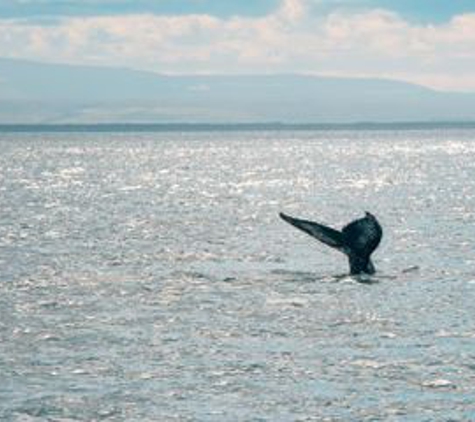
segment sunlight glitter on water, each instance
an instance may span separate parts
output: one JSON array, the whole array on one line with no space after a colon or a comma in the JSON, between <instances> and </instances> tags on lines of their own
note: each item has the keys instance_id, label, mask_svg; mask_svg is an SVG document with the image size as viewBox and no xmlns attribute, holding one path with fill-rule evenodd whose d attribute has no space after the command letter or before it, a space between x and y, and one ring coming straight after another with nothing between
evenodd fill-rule
<instances>
[{"instance_id":1,"label":"sunlight glitter on water","mask_svg":"<svg viewBox=\"0 0 475 422\"><path fill-rule=\"evenodd\" d=\"M0 135L0 262L2 266L0 289L0 327L1 353L0 420L127 420L216 421L253 420L272 421L311 420L471 420L474 414L473 387L475 381L473 240L475 236L475 132L471 130L432 131L358 131L278 132L226 132L121 134L24 134L15 139ZM383 242L373 256L378 273L368 279L348 276L347 258L281 222L278 211L321 221L338 228L367 211L374 211L384 226Z\"/></svg>"}]
</instances>

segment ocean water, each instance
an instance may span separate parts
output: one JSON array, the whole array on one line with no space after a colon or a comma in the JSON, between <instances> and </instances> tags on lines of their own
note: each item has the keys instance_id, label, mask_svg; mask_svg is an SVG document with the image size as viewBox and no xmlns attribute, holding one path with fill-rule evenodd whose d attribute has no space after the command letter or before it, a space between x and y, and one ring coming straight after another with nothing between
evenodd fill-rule
<instances>
[{"instance_id":1,"label":"ocean water","mask_svg":"<svg viewBox=\"0 0 475 422\"><path fill-rule=\"evenodd\" d=\"M0 133L0 421L473 421L475 412L475 129L237 131L106 133ZM278 219L278 211L340 227L369 210L377 216L384 228L384 240L374 256L377 275L363 278L349 277L346 258Z\"/></svg>"}]
</instances>

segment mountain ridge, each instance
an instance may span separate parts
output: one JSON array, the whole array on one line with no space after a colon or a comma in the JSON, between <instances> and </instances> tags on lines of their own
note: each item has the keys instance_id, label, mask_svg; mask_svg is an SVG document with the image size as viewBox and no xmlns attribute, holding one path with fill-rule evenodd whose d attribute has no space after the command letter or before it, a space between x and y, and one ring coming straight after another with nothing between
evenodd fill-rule
<instances>
[{"instance_id":1,"label":"mountain ridge","mask_svg":"<svg viewBox=\"0 0 475 422\"><path fill-rule=\"evenodd\" d=\"M411 83L382 79L325 77L297 74L247 75L167 75L133 69L41 63L12 59L0 58L0 123L92 124L116 122L139 123L231 123L242 122L325 123L404 121L460 121L475 120L475 94L445 93Z\"/></svg>"}]
</instances>

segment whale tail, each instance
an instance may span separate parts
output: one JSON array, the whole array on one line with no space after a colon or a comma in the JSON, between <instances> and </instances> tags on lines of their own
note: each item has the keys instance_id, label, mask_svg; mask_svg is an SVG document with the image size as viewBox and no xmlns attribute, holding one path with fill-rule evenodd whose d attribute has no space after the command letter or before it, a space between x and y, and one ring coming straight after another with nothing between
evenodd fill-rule
<instances>
[{"instance_id":1,"label":"whale tail","mask_svg":"<svg viewBox=\"0 0 475 422\"><path fill-rule=\"evenodd\" d=\"M382 237L382 231L381 227L374 216L367 212L365 217L354 221L346 226L340 231L315 222L295 218L279 212L279 215L283 220L329 246L340 251L348 256L351 274L358 274L362 273L373 274L375 269L370 257L372 253L378 246Z\"/></svg>"},{"instance_id":2,"label":"whale tail","mask_svg":"<svg viewBox=\"0 0 475 422\"><path fill-rule=\"evenodd\" d=\"M375 268L369 256L365 256L357 255L353 253L348 254L350 270L350 274L375 274Z\"/></svg>"},{"instance_id":3,"label":"whale tail","mask_svg":"<svg viewBox=\"0 0 475 422\"><path fill-rule=\"evenodd\" d=\"M279 213L279 216L285 221L295 227L305 232L311 236L317 239L321 242L331 247L344 252L345 246L344 237L342 232L318 223L306 220L294 218L283 213Z\"/></svg>"}]
</instances>

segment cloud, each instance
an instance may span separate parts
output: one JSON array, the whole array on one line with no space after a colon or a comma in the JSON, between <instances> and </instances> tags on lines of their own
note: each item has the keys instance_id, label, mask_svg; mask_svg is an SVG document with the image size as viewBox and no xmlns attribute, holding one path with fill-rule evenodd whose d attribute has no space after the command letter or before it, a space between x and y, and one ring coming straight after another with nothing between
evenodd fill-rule
<instances>
[{"instance_id":1,"label":"cloud","mask_svg":"<svg viewBox=\"0 0 475 422\"><path fill-rule=\"evenodd\" d=\"M235 16L224 18L203 14L169 16L150 14L56 18L52 21L32 21L17 19L0 19L0 56L61 62L121 66L171 73L272 73L292 72L347 76L396 78L442 89L475 90L475 14L460 15L443 24L414 24L405 20L398 14L389 10L375 9L362 12L336 11L325 15L315 14L310 2L303 0L284 0L276 10L266 16L256 17Z\"/></svg>"}]
</instances>

